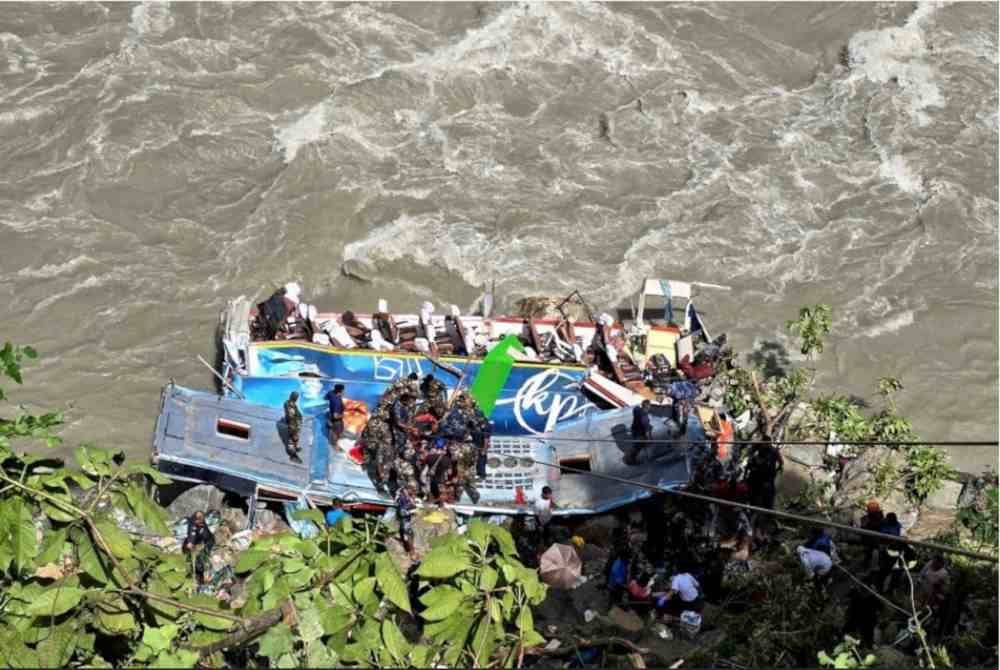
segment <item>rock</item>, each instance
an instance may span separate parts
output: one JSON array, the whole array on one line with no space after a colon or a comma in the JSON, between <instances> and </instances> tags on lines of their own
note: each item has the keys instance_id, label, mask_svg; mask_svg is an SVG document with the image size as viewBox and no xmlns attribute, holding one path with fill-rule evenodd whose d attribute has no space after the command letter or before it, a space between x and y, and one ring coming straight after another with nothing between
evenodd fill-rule
<instances>
[{"instance_id":1,"label":"rock","mask_svg":"<svg viewBox=\"0 0 1000 670\"><path fill-rule=\"evenodd\" d=\"M950 531L955 520L955 515L953 511L928 510L922 510L916 524L910 528L907 534L910 538L918 540L925 540L933 538Z\"/></svg>"},{"instance_id":2,"label":"rock","mask_svg":"<svg viewBox=\"0 0 1000 670\"><path fill-rule=\"evenodd\" d=\"M204 484L191 487L177 496L167 507L173 519L189 518L197 511L208 512L213 510L220 511L224 509L225 492L211 485Z\"/></svg>"},{"instance_id":3,"label":"rock","mask_svg":"<svg viewBox=\"0 0 1000 670\"><path fill-rule=\"evenodd\" d=\"M267 535L275 534L291 530L288 525L281 516L267 509L257 510L255 518L254 533L256 537Z\"/></svg>"},{"instance_id":4,"label":"rock","mask_svg":"<svg viewBox=\"0 0 1000 670\"><path fill-rule=\"evenodd\" d=\"M587 544L593 544L607 546L610 544L614 530L618 526L619 522L614 515L607 514L596 516L587 519L576 528L575 533L584 539Z\"/></svg>"},{"instance_id":5,"label":"rock","mask_svg":"<svg viewBox=\"0 0 1000 670\"><path fill-rule=\"evenodd\" d=\"M786 461L791 460L807 467L822 467L824 464L824 448L819 445L784 445L781 450L782 455Z\"/></svg>"},{"instance_id":6,"label":"rock","mask_svg":"<svg viewBox=\"0 0 1000 670\"><path fill-rule=\"evenodd\" d=\"M625 638L636 638L640 636L644 628L644 622L638 615L633 612L624 610L616 606L610 610L607 616L609 625L617 629Z\"/></svg>"},{"instance_id":7,"label":"rock","mask_svg":"<svg viewBox=\"0 0 1000 670\"><path fill-rule=\"evenodd\" d=\"M413 529L413 557L406 552L396 532L386 541L386 548L402 573L406 574L413 564L421 560L430 551L432 542L435 538L456 531L458 527L458 523L455 513L449 509L426 508L418 510L414 513L412 521ZM398 522L393 521L393 525L398 529Z\"/></svg>"},{"instance_id":8,"label":"rock","mask_svg":"<svg viewBox=\"0 0 1000 670\"><path fill-rule=\"evenodd\" d=\"M341 266L341 272L346 277L369 283L373 281L377 277L379 270L376 264L367 259L361 259L355 258L344 261Z\"/></svg>"},{"instance_id":9,"label":"rock","mask_svg":"<svg viewBox=\"0 0 1000 670\"><path fill-rule=\"evenodd\" d=\"M961 483L952 481L945 481L941 488L929 495L924 502L924 505L929 508L939 510L953 510L957 509L959 499L963 491L963 486Z\"/></svg>"},{"instance_id":10,"label":"rock","mask_svg":"<svg viewBox=\"0 0 1000 670\"><path fill-rule=\"evenodd\" d=\"M584 573L589 575L599 573L603 571L609 555L608 550L593 544L588 544L583 545L578 552L583 563L583 569Z\"/></svg>"},{"instance_id":11,"label":"rock","mask_svg":"<svg viewBox=\"0 0 1000 670\"><path fill-rule=\"evenodd\" d=\"M794 461L786 460L782 472L777 479L776 484L776 489L779 494L787 498L793 498L797 496L804 490L807 485L812 483L813 479L811 469Z\"/></svg>"},{"instance_id":12,"label":"rock","mask_svg":"<svg viewBox=\"0 0 1000 670\"><path fill-rule=\"evenodd\" d=\"M890 646L879 646L873 652L878 660L877 667L889 670L905 670L916 666L915 659L905 654Z\"/></svg>"},{"instance_id":13,"label":"rock","mask_svg":"<svg viewBox=\"0 0 1000 670\"><path fill-rule=\"evenodd\" d=\"M589 609L601 609L608 604L608 594L602 581L598 583L591 579L575 589L569 591L569 603L572 609L572 617L567 617L567 612L563 613L564 618L571 618L578 623L584 621L584 613ZM550 593L556 589L549 589Z\"/></svg>"}]
</instances>

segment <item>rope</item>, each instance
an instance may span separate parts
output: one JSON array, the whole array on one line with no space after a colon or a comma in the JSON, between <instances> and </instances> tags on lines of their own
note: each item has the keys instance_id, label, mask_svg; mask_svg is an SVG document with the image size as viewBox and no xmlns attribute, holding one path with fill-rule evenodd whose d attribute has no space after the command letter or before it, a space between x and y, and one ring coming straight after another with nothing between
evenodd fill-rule
<instances>
[{"instance_id":1,"label":"rope","mask_svg":"<svg viewBox=\"0 0 1000 670\"><path fill-rule=\"evenodd\" d=\"M851 441L839 439L835 441L778 441L758 440L754 441L736 440L733 444L744 445L771 445L778 446L787 445L828 446L834 444L856 446L999 446L1000 442L996 441ZM685 438L679 439L628 439L598 438L552 437L540 437L539 439L551 441L625 444L660 444L664 445L683 444L689 444L690 440Z\"/></svg>"},{"instance_id":2,"label":"rope","mask_svg":"<svg viewBox=\"0 0 1000 670\"><path fill-rule=\"evenodd\" d=\"M913 613L904 609L869 587L867 584L865 584L849 571L838 563L834 565L843 572L856 583L888 605L892 608L908 617L912 617Z\"/></svg>"},{"instance_id":3,"label":"rope","mask_svg":"<svg viewBox=\"0 0 1000 670\"><path fill-rule=\"evenodd\" d=\"M944 553L961 555L972 559L997 563L998 557L935 543L908 539L837 523L826 519L820 519L777 510L773 510L743 503L736 502L681 490L669 489L612 475L595 473L563 465L554 464L533 459L527 459L535 464L559 469L576 474L582 474L597 478L647 489L656 492L744 510L826 528L833 528L854 534L876 538L884 541L921 547Z\"/></svg>"}]
</instances>

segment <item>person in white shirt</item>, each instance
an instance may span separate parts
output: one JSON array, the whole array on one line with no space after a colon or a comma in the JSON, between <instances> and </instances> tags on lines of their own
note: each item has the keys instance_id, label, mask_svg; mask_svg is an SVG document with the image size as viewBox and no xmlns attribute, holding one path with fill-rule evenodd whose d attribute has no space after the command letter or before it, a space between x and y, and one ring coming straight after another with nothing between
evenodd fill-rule
<instances>
[{"instance_id":1,"label":"person in white shirt","mask_svg":"<svg viewBox=\"0 0 1000 670\"><path fill-rule=\"evenodd\" d=\"M675 574L671 577L669 590L663 598L657 600L657 609L671 616L678 617L685 611L689 610L699 612L702 606L702 602L700 585L695 577L687 572Z\"/></svg>"},{"instance_id":2,"label":"person in white shirt","mask_svg":"<svg viewBox=\"0 0 1000 670\"><path fill-rule=\"evenodd\" d=\"M548 548L550 541L549 525L553 516L553 511L555 506L555 502L552 496L552 489L548 486L544 486L539 497L535 501L533 506L536 519L536 524L538 536L538 544L540 552Z\"/></svg>"}]
</instances>

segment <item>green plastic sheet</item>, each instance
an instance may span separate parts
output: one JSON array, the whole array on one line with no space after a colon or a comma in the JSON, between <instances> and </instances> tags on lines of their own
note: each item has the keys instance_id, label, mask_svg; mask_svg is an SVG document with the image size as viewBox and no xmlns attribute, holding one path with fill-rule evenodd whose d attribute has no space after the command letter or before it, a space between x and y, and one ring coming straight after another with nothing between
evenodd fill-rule
<instances>
[{"instance_id":1,"label":"green plastic sheet","mask_svg":"<svg viewBox=\"0 0 1000 670\"><path fill-rule=\"evenodd\" d=\"M525 351L524 347L515 335L508 335L493 348L485 358L470 388L470 393L486 417L490 417L505 384L510 375L515 361L508 352L512 348L521 352Z\"/></svg>"}]
</instances>

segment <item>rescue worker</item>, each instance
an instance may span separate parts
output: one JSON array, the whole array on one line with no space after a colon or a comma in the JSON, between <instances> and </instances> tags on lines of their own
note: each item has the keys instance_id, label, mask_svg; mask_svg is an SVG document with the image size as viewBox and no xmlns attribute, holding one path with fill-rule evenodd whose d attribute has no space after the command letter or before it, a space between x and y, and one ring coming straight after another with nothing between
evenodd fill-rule
<instances>
[{"instance_id":1,"label":"rescue worker","mask_svg":"<svg viewBox=\"0 0 1000 670\"><path fill-rule=\"evenodd\" d=\"M488 458L489 442L492 431L492 424L471 396L467 396L467 418L471 436L477 450L476 475L477 479L484 479L486 475L486 467Z\"/></svg>"},{"instance_id":2,"label":"rescue worker","mask_svg":"<svg viewBox=\"0 0 1000 670\"><path fill-rule=\"evenodd\" d=\"M328 419L329 437L331 448L335 448L340 438L344 431L344 406L343 397L344 385L337 383L328 395L329 408Z\"/></svg>"},{"instance_id":3,"label":"rescue worker","mask_svg":"<svg viewBox=\"0 0 1000 670\"><path fill-rule=\"evenodd\" d=\"M413 513L416 506L412 492L405 486L400 486L395 498L397 515L399 523L399 537L405 551L412 556L414 551L413 542L414 534L412 524Z\"/></svg>"},{"instance_id":4,"label":"rescue worker","mask_svg":"<svg viewBox=\"0 0 1000 670\"><path fill-rule=\"evenodd\" d=\"M297 406L298 397L298 392L292 391L284 404L284 419L287 430L287 438L286 449L291 459L296 462L301 462L300 453L301 449L299 441L302 419L301 413Z\"/></svg>"},{"instance_id":5,"label":"rescue worker","mask_svg":"<svg viewBox=\"0 0 1000 670\"><path fill-rule=\"evenodd\" d=\"M182 549L184 553L194 554L194 568L198 586L205 582L206 571L211 553L214 547L214 536L205 522L205 514L201 511L196 511L188 521L186 537Z\"/></svg>"},{"instance_id":6,"label":"rescue worker","mask_svg":"<svg viewBox=\"0 0 1000 670\"><path fill-rule=\"evenodd\" d=\"M633 419L631 429L631 442L625 456L624 461L627 465L638 465L638 459L641 449L645 447L652 438L652 426L649 412L651 404L649 400L643 400L641 404L633 408Z\"/></svg>"},{"instance_id":7,"label":"rescue worker","mask_svg":"<svg viewBox=\"0 0 1000 670\"><path fill-rule=\"evenodd\" d=\"M747 465L747 481L750 491L750 504L769 509L773 509L776 495L775 481L778 474L783 471L783 459L779 451L773 445L756 444Z\"/></svg>"},{"instance_id":8,"label":"rescue worker","mask_svg":"<svg viewBox=\"0 0 1000 670\"><path fill-rule=\"evenodd\" d=\"M394 381L381 397L376 407L374 414L376 416L381 416L385 421L389 422L391 418L391 410L394 403L404 392L408 392L415 397L419 394L418 379L420 378L414 373L405 378L401 378Z\"/></svg>"},{"instance_id":9,"label":"rescue worker","mask_svg":"<svg viewBox=\"0 0 1000 670\"><path fill-rule=\"evenodd\" d=\"M465 396L464 391L456 396L452 406L444 416L438 426L438 434L453 442L463 442L471 437L468 418L464 400Z\"/></svg>"},{"instance_id":10,"label":"rescue worker","mask_svg":"<svg viewBox=\"0 0 1000 670\"><path fill-rule=\"evenodd\" d=\"M876 532L880 532L885 519L884 514L877 500L872 499L868 501L865 514L861 519L859 524L862 529ZM872 568L872 559L878 557L879 551L879 541L873 537L863 536L862 543L864 550L864 567L866 570Z\"/></svg>"},{"instance_id":11,"label":"rescue worker","mask_svg":"<svg viewBox=\"0 0 1000 670\"><path fill-rule=\"evenodd\" d=\"M453 448L455 467L455 492L456 498L460 497L462 491L466 492L473 504L477 504L480 499L480 495L475 485L475 468L478 454L475 446L471 441L453 442Z\"/></svg>"},{"instance_id":12,"label":"rescue worker","mask_svg":"<svg viewBox=\"0 0 1000 670\"><path fill-rule=\"evenodd\" d=\"M433 374L428 374L422 380L420 386L421 393L428 407L432 408L447 408L446 398L447 386L435 378Z\"/></svg>"},{"instance_id":13,"label":"rescue worker","mask_svg":"<svg viewBox=\"0 0 1000 670\"><path fill-rule=\"evenodd\" d=\"M366 471L377 492L383 495L387 493L387 485L390 481L394 463L394 450L392 446L392 437L387 424L382 420L376 417L371 417L360 435L365 462Z\"/></svg>"},{"instance_id":14,"label":"rescue worker","mask_svg":"<svg viewBox=\"0 0 1000 670\"><path fill-rule=\"evenodd\" d=\"M412 424L412 420L414 405L414 396L408 391L404 391L400 398L394 402L391 412L390 427L392 431L392 441L395 452L395 467L399 487L408 486L411 492L419 496L420 488L417 476L417 464L418 452L411 443L411 437L415 436L415 429Z\"/></svg>"}]
</instances>

